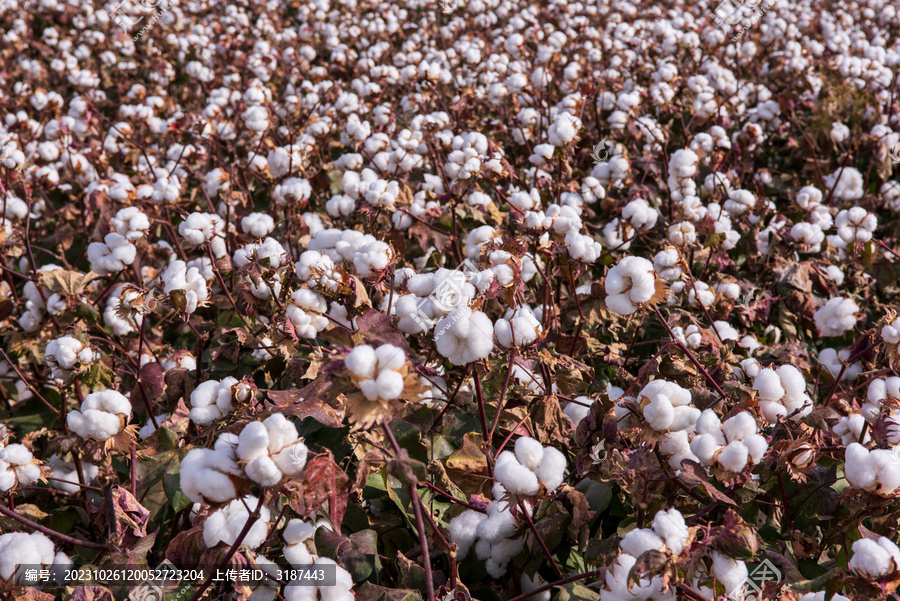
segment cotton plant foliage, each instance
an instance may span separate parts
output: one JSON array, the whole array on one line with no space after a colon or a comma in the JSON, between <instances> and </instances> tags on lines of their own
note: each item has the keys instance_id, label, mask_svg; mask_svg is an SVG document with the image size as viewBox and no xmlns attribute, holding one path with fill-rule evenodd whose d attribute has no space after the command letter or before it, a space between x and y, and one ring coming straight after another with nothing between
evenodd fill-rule
<instances>
[{"instance_id":1,"label":"cotton plant foliage","mask_svg":"<svg viewBox=\"0 0 900 601\"><path fill-rule=\"evenodd\" d=\"M143 566L265 571L270 577L247 582L168 581L159 598L314 601L503 601L658 601L768 598L795 601L895 600L900 582L900 308L900 8L890 2L810 0L730 7L680 1L526 2L515 0L161 4L149 12L113 3L0 0L0 598L15 601L118 599L144 590L117 582L26 583L24 572ZM329 582L305 578L322 570Z\"/></svg>"}]
</instances>

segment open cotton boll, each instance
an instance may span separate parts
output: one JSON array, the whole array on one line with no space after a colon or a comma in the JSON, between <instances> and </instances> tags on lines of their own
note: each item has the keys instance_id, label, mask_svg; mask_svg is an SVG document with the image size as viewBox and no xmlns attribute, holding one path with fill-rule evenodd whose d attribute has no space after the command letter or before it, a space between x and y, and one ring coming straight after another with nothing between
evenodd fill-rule
<instances>
[{"instance_id":1,"label":"open cotton boll","mask_svg":"<svg viewBox=\"0 0 900 601\"><path fill-rule=\"evenodd\" d=\"M233 391L233 387L238 384L238 379L229 376L220 381L210 380L203 382L192 391L190 398L191 409L189 415L190 420L199 425L207 425L229 414L233 408L232 402L235 394L239 391ZM241 393L247 394L248 390Z\"/></svg>"},{"instance_id":2,"label":"open cotton boll","mask_svg":"<svg viewBox=\"0 0 900 601\"><path fill-rule=\"evenodd\" d=\"M661 251L655 255L653 263L654 269L661 278L671 282L681 278L682 271L678 264L680 260L680 256L677 249L673 248L669 248Z\"/></svg>"},{"instance_id":3,"label":"open cotton boll","mask_svg":"<svg viewBox=\"0 0 900 601\"><path fill-rule=\"evenodd\" d=\"M11 489L18 484L26 486L37 482L41 476L40 469L31 452L22 444L11 444L0 448L0 490L6 491Z\"/></svg>"},{"instance_id":4,"label":"open cotton boll","mask_svg":"<svg viewBox=\"0 0 900 601\"><path fill-rule=\"evenodd\" d=\"M77 471L76 464L64 461L55 454L51 456L48 463L51 470L51 479L49 482L52 487L71 493L76 493L81 490L81 486ZM90 485L99 473L98 467L82 459L81 464L82 477L85 485Z\"/></svg>"},{"instance_id":5,"label":"open cotton boll","mask_svg":"<svg viewBox=\"0 0 900 601\"><path fill-rule=\"evenodd\" d=\"M851 548L852 553L849 563L849 569L862 579L874 580L884 577L900 569L900 549L888 538L881 536L877 541L867 538L863 538L854 542Z\"/></svg>"},{"instance_id":6,"label":"open cotton boll","mask_svg":"<svg viewBox=\"0 0 900 601\"><path fill-rule=\"evenodd\" d=\"M318 557L312 565L306 569L318 570L333 569L336 575L335 585L311 586L308 580L288 582L284 589L284 601L354 601L355 596L352 590L353 580L350 573L332 560L324 557Z\"/></svg>"},{"instance_id":7,"label":"open cotton boll","mask_svg":"<svg viewBox=\"0 0 900 601\"><path fill-rule=\"evenodd\" d=\"M857 206L847 210L842 210L836 217L834 222L838 235L846 244L861 243L865 243L872 239L873 232L877 227L877 219L874 214L868 212L861 207Z\"/></svg>"},{"instance_id":8,"label":"open cotton boll","mask_svg":"<svg viewBox=\"0 0 900 601\"><path fill-rule=\"evenodd\" d=\"M748 577L748 570L745 563L724 555L715 549L712 553L712 558L713 562L712 569L713 576L722 584L727 594L732 595L738 592L740 588L746 581Z\"/></svg>"},{"instance_id":9,"label":"open cotton boll","mask_svg":"<svg viewBox=\"0 0 900 601\"><path fill-rule=\"evenodd\" d=\"M866 418L860 413L854 413L848 416L842 416L833 428L834 433L841 438L841 443L846 446L854 442L859 442L863 427L866 423ZM871 437L868 428L862 443L864 444L870 441Z\"/></svg>"},{"instance_id":10,"label":"open cotton boll","mask_svg":"<svg viewBox=\"0 0 900 601\"><path fill-rule=\"evenodd\" d=\"M881 331L881 336L886 343L896 345L900 344L900 318L897 318L892 322L884 326Z\"/></svg>"},{"instance_id":11,"label":"open cotton boll","mask_svg":"<svg viewBox=\"0 0 900 601\"><path fill-rule=\"evenodd\" d=\"M119 235L123 237L130 242L137 240L143 237L150 228L149 218L136 207L127 207L118 211L115 217L111 219L111 225Z\"/></svg>"},{"instance_id":12,"label":"open cotton boll","mask_svg":"<svg viewBox=\"0 0 900 601\"><path fill-rule=\"evenodd\" d=\"M459 307L438 322L435 327L435 341L438 352L456 365L464 365L488 357L493 349L493 325L489 317L481 311L473 311L467 307Z\"/></svg>"},{"instance_id":13,"label":"open cotton boll","mask_svg":"<svg viewBox=\"0 0 900 601\"><path fill-rule=\"evenodd\" d=\"M183 292L184 307L177 305L187 313L193 313L202 302L206 301L209 296L206 280L197 267L188 267L184 261L176 260L170 264L162 275L164 286L164 293L171 297L173 292L179 291Z\"/></svg>"},{"instance_id":14,"label":"open cotton boll","mask_svg":"<svg viewBox=\"0 0 900 601\"><path fill-rule=\"evenodd\" d=\"M839 351L832 348L825 348L819 354L818 361L835 380L841 373L841 381L852 380L856 378L862 371L862 365L858 362L853 363L844 368L844 365L850 357L850 349L846 348Z\"/></svg>"},{"instance_id":15,"label":"open cotton boll","mask_svg":"<svg viewBox=\"0 0 900 601\"><path fill-rule=\"evenodd\" d=\"M869 451L859 443L854 442L849 445L845 452L845 457L844 474L850 484L857 488L868 490L876 485L877 477L877 473L870 461Z\"/></svg>"},{"instance_id":16,"label":"open cotton boll","mask_svg":"<svg viewBox=\"0 0 900 601\"><path fill-rule=\"evenodd\" d=\"M59 382L64 381L71 377L74 373L79 372L95 361L99 360L100 355L89 346L74 337L68 335L50 341L46 346L44 356L47 363L51 370L51 377Z\"/></svg>"},{"instance_id":17,"label":"open cotton boll","mask_svg":"<svg viewBox=\"0 0 900 601\"><path fill-rule=\"evenodd\" d=\"M193 449L182 460L180 468L180 486L183 493L194 503L222 503L237 497L237 485L243 473L237 462L237 457L234 450L237 445L237 437L222 435L216 442L215 449Z\"/></svg>"},{"instance_id":18,"label":"open cotton boll","mask_svg":"<svg viewBox=\"0 0 900 601\"><path fill-rule=\"evenodd\" d=\"M131 404L125 396L116 391L110 390L105 390L87 395L79 410L72 410L67 416L67 425L74 432L83 438L104 441L117 435L125 426L130 417L132 410Z\"/></svg>"},{"instance_id":19,"label":"open cotton boll","mask_svg":"<svg viewBox=\"0 0 900 601\"><path fill-rule=\"evenodd\" d=\"M62 577L62 570L72 567L73 561L61 552L56 552L52 540L40 532L27 533L19 532L12 532L0 535L0 579L8 581L16 574L16 583L25 584L25 572L20 568L25 566L29 568L48 569Z\"/></svg>"},{"instance_id":20,"label":"open cotton boll","mask_svg":"<svg viewBox=\"0 0 900 601\"><path fill-rule=\"evenodd\" d=\"M856 325L859 308L852 299L840 297L833 297L826 304L815 312L814 319L817 327L823 336L841 336L844 332L852 329Z\"/></svg>"},{"instance_id":21,"label":"open cotton boll","mask_svg":"<svg viewBox=\"0 0 900 601\"><path fill-rule=\"evenodd\" d=\"M474 543L477 536L477 530L479 523L488 517L485 514L471 509L468 509L451 520L448 528L451 539L458 545L457 557L461 558L465 558Z\"/></svg>"},{"instance_id":22,"label":"open cotton boll","mask_svg":"<svg viewBox=\"0 0 900 601\"><path fill-rule=\"evenodd\" d=\"M660 550L665 543L661 537L656 534L653 530L645 528L633 530L627 533L620 543L620 548L626 553L634 557L638 557L648 550Z\"/></svg>"},{"instance_id":23,"label":"open cotton boll","mask_svg":"<svg viewBox=\"0 0 900 601\"><path fill-rule=\"evenodd\" d=\"M404 386L405 368L407 358L404 350L391 344L384 344L375 349L368 345L362 345L354 348L344 360L344 364L367 399L371 401L396 399L402 395Z\"/></svg>"},{"instance_id":24,"label":"open cotton boll","mask_svg":"<svg viewBox=\"0 0 900 601\"><path fill-rule=\"evenodd\" d=\"M534 495L539 491L540 485L536 474L518 462L513 452L505 451L499 455L494 468L494 475L507 491L514 495Z\"/></svg>"},{"instance_id":25,"label":"open cotton boll","mask_svg":"<svg viewBox=\"0 0 900 601\"><path fill-rule=\"evenodd\" d=\"M240 433L235 454L244 464L244 470L250 479L266 487L275 486L287 475L296 475L305 467L308 450L304 443L300 442L296 427L283 414L273 413L267 420L248 423Z\"/></svg>"},{"instance_id":26,"label":"open cotton boll","mask_svg":"<svg viewBox=\"0 0 900 601\"><path fill-rule=\"evenodd\" d=\"M640 257L630 256L621 259L608 273L605 280L606 300L607 307L612 311L624 315L629 315L638 309L638 306L649 301L655 294L655 274L652 262Z\"/></svg>"},{"instance_id":27,"label":"open cotton boll","mask_svg":"<svg viewBox=\"0 0 900 601\"><path fill-rule=\"evenodd\" d=\"M572 420L573 424L577 427L581 420L588 416L590 413L590 406L593 402L592 398L585 396L577 396L574 400L578 402L571 402L567 403L563 410L566 415Z\"/></svg>"},{"instance_id":28,"label":"open cotton boll","mask_svg":"<svg viewBox=\"0 0 900 601\"><path fill-rule=\"evenodd\" d=\"M759 393L759 404L760 410L768 423L775 423L779 417L791 416L791 420L807 416L812 410L812 401L806 392L806 382L802 373L796 368L790 365L784 365L775 370L769 368L760 370L754 380L753 388Z\"/></svg>"},{"instance_id":29,"label":"open cotton boll","mask_svg":"<svg viewBox=\"0 0 900 601\"><path fill-rule=\"evenodd\" d=\"M294 329L297 336L303 338L315 338L317 334L328 326L329 322L325 315L328 310L327 301L322 295L305 288L293 292L286 310L286 315Z\"/></svg>"},{"instance_id":30,"label":"open cotton boll","mask_svg":"<svg viewBox=\"0 0 900 601\"><path fill-rule=\"evenodd\" d=\"M585 264L595 262L600 256L602 252L602 245L589 235L576 232L571 232L566 235L564 242L568 253L571 258Z\"/></svg>"},{"instance_id":31,"label":"open cotton boll","mask_svg":"<svg viewBox=\"0 0 900 601\"><path fill-rule=\"evenodd\" d=\"M526 305L513 310L507 310L506 315L494 324L494 331L498 341L504 348L510 348L514 346L526 346L536 341L543 331L542 325L535 316L533 310Z\"/></svg>"},{"instance_id":32,"label":"open cotton boll","mask_svg":"<svg viewBox=\"0 0 900 601\"><path fill-rule=\"evenodd\" d=\"M102 275L108 275L120 272L133 263L136 256L136 247L124 236L115 232L110 232L104 238L104 242L93 242L88 247L88 259L91 264L92 271Z\"/></svg>"},{"instance_id":33,"label":"open cotton boll","mask_svg":"<svg viewBox=\"0 0 900 601\"><path fill-rule=\"evenodd\" d=\"M274 220L270 215L263 213L255 212L243 217L241 221L241 227L243 232L257 238L263 238L272 232L275 228Z\"/></svg>"},{"instance_id":34,"label":"open cotton boll","mask_svg":"<svg viewBox=\"0 0 900 601\"><path fill-rule=\"evenodd\" d=\"M376 241L361 247L353 257L353 263L360 277L365 278L372 278L382 273L388 266L392 260L394 255L393 251L390 245L384 242Z\"/></svg>"},{"instance_id":35,"label":"open cotton boll","mask_svg":"<svg viewBox=\"0 0 900 601\"><path fill-rule=\"evenodd\" d=\"M659 510L655 516L653 521L652 528L655 533L664 540L665 544L673 554L680 555L684 549L689 533L685 520L681 512L674 508L667 510Z\"/></svg>"},{"instance_id":36,"label":"open cotton boll","mask_svg":"<svg viewBox=\"0 0 900 601\"><path fill-rule=\"evenodd\" d=\"M227 545L233 545L249 520L251 514L260 503L259 499L251 495L247 495L242 499L234 499L227 505L209 515L203 525L203 536L206 546L211 548L221 542ZM263 505L260 509L259 518L254 520L241 544L251 549L256 549L267 539L268 523L271 516L268 508Z\"/></svg>"},{"instance_id":37,"label":"open cotton boll","mask_svg":"<svg viewBox=\"0 0 900 601\"><path fill-rule=\"evenodd\" d=\"M691 401L691 395L689 391L674 383L658 379L647 384L637 396L641 401L642 412L650 427L660 432L684 430L694 426L701 413L699 409L688 406Z\"/></svg>"}]
</instances>

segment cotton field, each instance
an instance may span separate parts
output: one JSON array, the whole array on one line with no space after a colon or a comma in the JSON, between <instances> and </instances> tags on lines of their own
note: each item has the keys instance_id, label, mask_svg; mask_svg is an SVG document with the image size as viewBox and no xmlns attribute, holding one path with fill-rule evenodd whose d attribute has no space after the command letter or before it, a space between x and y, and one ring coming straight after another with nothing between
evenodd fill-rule
<instances>
[{"instance_id":1,"label":"cotton field","mask_svg":"<svg viewBox=\"0 0 900 601\"><path fill-rule=\"evenodd\" d=\"M900 599L900 5L885 0L564 1L476 0L88 1L0 0L0 599L15 601L863 601Z\"/></svg>"}]
</instances>

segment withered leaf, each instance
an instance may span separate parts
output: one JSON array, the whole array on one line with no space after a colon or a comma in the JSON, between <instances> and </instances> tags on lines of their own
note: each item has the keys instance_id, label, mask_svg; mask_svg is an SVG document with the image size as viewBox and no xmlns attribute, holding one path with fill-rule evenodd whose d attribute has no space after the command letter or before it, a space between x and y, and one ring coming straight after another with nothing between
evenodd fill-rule
<instances>
[{"instance_id":1,"label":"withered leaf","mask_svg":"<svg viewBox=\"0 0 900 601\"><path fill-rule=\"evenodd\" d=\"M292 496L291 507L303 517L312 517L327 501L329 517L336 528L340 527L348 502L349 486L349 479L346 473L335 463L331 450L326 450L309 461L306 467L303 480L299 482L289 482L286 486L297 493Z\"/></svg>"}]
</instances>

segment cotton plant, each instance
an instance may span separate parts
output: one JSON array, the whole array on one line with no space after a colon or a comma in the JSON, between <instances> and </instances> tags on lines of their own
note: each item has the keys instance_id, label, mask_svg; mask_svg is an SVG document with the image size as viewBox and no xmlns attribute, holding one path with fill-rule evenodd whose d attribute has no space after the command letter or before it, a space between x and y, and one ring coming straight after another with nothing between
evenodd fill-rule
<instances>
[{"instance_id":1,"label":"cotton plant","mask_svg":"<svg viewBox=\"0 0 900 601\"><path fill-rule=\"evenodd\" d=\"M887 441L894 445L900 444L900 409L894 408L893 404L900 401L900 377L893 376L888 378L878 378L871 381L867 387L866 396L866 402L861 405L861 414L869 424L873 425L878 421L882 414L886 414L886 429L885 433Z\"/></svg>"}]
</instances>

